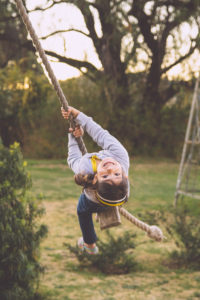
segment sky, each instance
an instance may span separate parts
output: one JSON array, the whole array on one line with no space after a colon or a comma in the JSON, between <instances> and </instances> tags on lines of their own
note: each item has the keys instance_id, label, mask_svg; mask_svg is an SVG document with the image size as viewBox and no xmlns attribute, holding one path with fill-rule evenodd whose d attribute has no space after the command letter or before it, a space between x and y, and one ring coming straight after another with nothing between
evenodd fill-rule
<instances>
[{"instance_id":1,"label":"sky","mask_svg":"<svg viewBox=\"0 0 200 300\"><path fill-rule=\"evenodd\" d=\"M75 28L83 31L87 34L87 29L85 26L83 18L78 9L74 5L59 4L48 11L44 13L40 12L34 12L29 14L30 19L38 37L44 36L54 31L62 28L63 29ZM62 55L65 55L72 58L83 60L85 58L99 68L101 67L101 64L90 39L79 33L73 32L59 34L46 40L41 40L41 43L44 49L52 50ZM59 80L63 80L74 77L79 76L80 72L75 68L69 66L63 63L58 63L55 59L48 57L52 68L56 76ZM180 65L176 66L168 72L169 78L173 78L173 76L181 74L187 78L187 73L190 69L197 74L200 69L200 63L199 54L197 50L186 64L185 69L187 71L183 71L183 67ZM183 42L181 50L183 54L189 46L187 39L189 34L195 35L195 28L191 33L191 28L185 24L182 27L182 38ZM45 0L27 0L28 10L32 9L37 5L42 7L42 2L44 5ZM96 17L96 28L98 35L101 35L100 27L98 23L98 19ZM172 50L170 56L171 58L174 54ZM142 64L139 65L142 69Z\"/></svg>"},{"instance_id":2,"label":"sky","mask_svg":"<svg viewBox=\"0 0 200 300\"><path fill-rule=\"evenodd\" d=\"M43 13L39 12L30 13L29 16L32 24L38 36L39 37L47 35L49 33L61 28L65 29L68 28L74 28L79 29L87 33L87 29L85 26L83 18L81 14L78 9L71 5L60 5L53 9L50 9L49 13L45 12L45 16ZM102 66L95 52L94 48L90 39L86 37L79 33L72 32L64 33L57 35L46 40L40 40L41 44L44 49L52 50L72 58L79 59L83 59L86 57L92 63L99 68ZM64 80L68 78L79 76L80 72L75 68L69 66L63 63L53 62L55 59L48 57L50 61L51 66L56 76L60 80ZM37 3L41 6L41 0L36 0L34 1L28 0L28 9L34 8ZM54 23L59 19L59 23ZM66 52L64 54L64 48L66 48Z\"/></svg>"}]
</instances>

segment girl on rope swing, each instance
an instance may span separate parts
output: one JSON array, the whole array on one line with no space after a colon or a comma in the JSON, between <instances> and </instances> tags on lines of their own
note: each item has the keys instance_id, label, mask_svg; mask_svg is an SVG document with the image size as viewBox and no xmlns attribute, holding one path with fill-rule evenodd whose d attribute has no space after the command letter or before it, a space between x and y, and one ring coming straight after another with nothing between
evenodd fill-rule
<instances>
[{"instance_id":1,"label":"girl on rope swing","mask_svg":"<svg viewBox=\"0 0 200 300\"><path fill-rule=\"evenodd\" d=\"M118 140L89 117L82 112L70 106L66 112L62 107L61 112L64 119L68 119L71 114L75 120L77 125L75 129L70 128L68 138L68 157L67 161L69 166L75 174L75 182L79 185L83 186L84 188L78 202L77 211L80 227L82 232L82 236L78 241L78 245L81 250L85 251L89 254L98 254L98 248L96 244L97 238L95 231L92 217L92 213L100 213L123 204L128 200L129 192L128 170L129 168L129 157L127 151ZM82 136L85 130L97 145L104 149L98 152L82 154L75 138Z\"/></svg>"}]
</instances>

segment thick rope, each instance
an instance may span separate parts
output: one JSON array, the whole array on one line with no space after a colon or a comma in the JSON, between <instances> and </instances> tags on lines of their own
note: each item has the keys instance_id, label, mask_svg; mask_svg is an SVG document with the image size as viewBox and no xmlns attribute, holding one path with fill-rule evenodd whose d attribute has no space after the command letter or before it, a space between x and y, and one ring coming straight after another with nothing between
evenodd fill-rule
<instances>
[{"instance_id":1,"label":"thick rope","mask_svg":"<svg viewBox=\"0 0 200 300\"><path fill-rule=\"evenodd\" d=\"M15 0L17 6L22 19L32 39L34 45L40 56L48 74L52 84L57 94L61 104L67 112L68 108L68 103L63 92L61 87L56 77L55 76L44 51L29 18L25 8L23 4L22 0ZM153 238L157 241L162 241L164 238L161 230L156 226L150 226L141 221L140 221L123 208L119 206L119 210L121 214L131 222L141 229L147 232L149 237ZM82 153L83 154L87 153L87 150L82 138L83 137L78 137L80 138L76 138L77 142ZM73 119L71 120L72 124L73 129L76 125Z\"/></svg>"},{"instance_id":2,"label":"thick rope","mask_svg":"<svg viewBox=\"0 0 200 300\"><path fill-rule=\"evenodd\" d=\"M143 222L138 219L132 215L126 210L122 207L119 207L119 211L121 215L122 215L132 223L138 227L139 228L146 232L150 238L154 239L159 242L163 240L164 238L163 234L160 228L154 225L152 226L150 226Z\"/></svg>"},{"instance_id":3,"label":"thick rope","mask_svg":"<svg viewBox=\"0 0 200 300\"><path fill-rule=\"evenodd\" d=\"M23 4L22 0L15 0L17 6L22 19L32 39L33 43L41 58L53 86L57 94L61 104L67 112L68 108L68 103L60 85L57 79L54 74L46 55L43 49L35 31L32 25L25 8ZM78 137L80 138L76 138L77 142L82 153L83 154L87 153L87 150L83 141L82 137ZM76 125L73 119L71 117L71 120L70 120L72 128L75 128Z\"/></svg>"}]
</instances>

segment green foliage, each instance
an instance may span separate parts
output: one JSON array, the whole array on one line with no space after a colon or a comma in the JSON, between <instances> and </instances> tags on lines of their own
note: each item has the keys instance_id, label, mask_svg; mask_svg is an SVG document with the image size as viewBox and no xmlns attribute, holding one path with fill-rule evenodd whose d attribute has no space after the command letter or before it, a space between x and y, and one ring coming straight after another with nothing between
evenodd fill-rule
<instances>
[{"instance_id":1,"label":"green foliage","mask_svg":"<svg viewBox=\"0 0 200 300\"><path fill-rule=\"evenodd\" d=\"M147 14L146 5L149 1L145 0L139 4L134 1L134 5L125 1L116 2L112 10L110 1L101 2L95 1L97 10L101 16L99 21L108 25L102 27L102 38L94 42L102 67L98 70L86 60L81 67L80 61L71 60L71 64L80 70L84 69L85 76L67 81L63 83L64 91L70 104L92 116L122 142L130 154L156 156L178 157L185 131L185 119L187 111L181 110L176 106L166 107L167 102L172 97L178 95L184 82L169 82L164 76L169 61L170 49L177 54L177 59L182 60L178 50L183 41L181 26L185 23L192 28L199 16L199 0L186 3L183 1L178 3L152 1ZM22 145L23 152L26 156L34 158L62 158L66 153L64 140L66 133L63 123L59 117L58 100L54 92L50 99L51 89L36 62L35 50L27 36L27 31L18 13L14 1L1 0L0 25L0 66L1 70L0 75L0 134L5 145L8 146L16 140ZM90 10L90 4L86 1L82 7L82 0L71 1L75 7L81 5L81 11L88 26L88 30L92 32L94 14ZM138 55L144 44L148 45L145 58L142 62ZM193 46L198 49L199 34L192 37ZM124 22L128 10L132 17L127 28ZM141 65L145 71L136 74L137 66ZM170 8L171 18L168 23L168 13L162 14L162 10L168 12ZM94 146L91 140L88 144L88 151ZM169 33L173 43L166 43ZM158 56L158 49L162 49L162 55ZM42 13L47 13L46 8ZM191 71L190 78L194 75ZM147 32L143 37L143 31ZM159 40L157 36L163 36ZM182 58L189 56L184 54ZM176 61L170 65L176 65ZM197 25L196 30L200 30Z\"/></svg>"},{"instance_id":2,"label":"green foliage","mask_svg":"<svg viewBox=\"0 0 200 300\"><path fill-rule=\"evenodd\" d=\"M81 252L78 246L74 247L69 244L65 244L72 253L75 254L81 265L83 267L95 268L97 270L106 274L126 274L132 271L136 270L137 265L134 259L132 251L135 247L133 239L136 235L132 235L127 232L124 233L124 235L116 238L112 236L108 230L107 235L108 241L104 242L100 240L98 241L99 253L96 255L90 255L85 252Z\"/></svg>"},{"instance_id":3,"label":"green foliage","mask_svg":"<svg viewBox=\"0 0 200 300\"><path fill-rule=\"evenodd\" d=\"M118 108L121 117L117 117L113 112L103 95L103 91L104 87L97 87L85 77L76 78L68 80L62 83L63 90L70 100L70 105L74 106L89 115L93 116L95 120L120 140L127 149L130 155L162 156L176 158L180 153L182 146L186 128L187 120L189 112L191 95L192 88L182 88L176 99L175 103L164 106L160 114L159 126L153 126L153 120L156 116L146 119L139 109L142 95L142 90L144 89L143 74L137 74L137 76L130 76L130 83L129 81L132 104L125 110ZM86 134L84 137L88 150L91 151L94 149L94 145ZM123 120L125 118L129 120L126 126ZM121 131L116 129L120 127ZM154 139L150 138L154 135Z\"/></svg>"},{"instance_id":4,"label":"green foliage","mask_svg":"<svg viewBox=\"0 0 200 300\"><path fill-rule=\"evenodd\" d=\"M171 226L166 228L168 232L174 239L177 247L180 250L171 252L171 257L178 265L186 267L190 267L194 269L200 270L200 229L199 216L195 216L186 205L180 204L176 209L174 213L174 222Z\"/></svg>"},{"instance_id":5,"label":"green foliage","mask_svg":"<svg viewBox=\"0 0 200 300\"><path fill-rule=\"evenodd\" d=\"M87 114L93 116L95 116L95 120L100 123L103 121L106 128L110 117L110 113L108 105L106 104L106 100L103 96L102 88L101 86L97 86L85 76L82 76L78 78L74 78L67 80L62 83L62 87L64 92L67 96L69 100L69 104L77 108Z\"/></svg>"},{"instance_id":6,"label":"green foliage","mask_svg":"<svg viewBox=\"0 0 200 300\"><path fill-rule=\"evenodd\" d=\"M40 112L41 116L39 119L37 115L31 118L32 124L32 129L27 128L23 127L24 137L23 153L26 157L33 158L65 158L67 153L67 143L68 123L62 119L60 111L60 107L58 104L58 99L54 98L54 99L49 98L45 106L41 106Z\"/></svg>"},{"instance_id":7,"label":"green foliage","mask_svg":"<svg viewBox=\"0 0 200 300\"><path fill-rule=\"evenodd\" d=\"M179 106L175 105L171 107L166 107L162 110L160 127L158 133L157 145L154 146L155 155L156 154L162 155L165 157L169 157L176 158L180 155L182 148L185 134L187 121L189 113L189 108L188 106L181 109Z\"/></svg>"},{"instance_id":8,"label":"green foliage","mask_svg":"<svg viewBox=\"0 0 200 300\"><path fill-rule=\"evenodd\" d=\"M200 270L200 232L199 213L196 213L195 209L191 207L183 202L180 202L176 208L164 208L158 212L159 211L149 211L143 219L151 224L161 224L161 227L165 227L166 231L176 245L177 249L170 252L170 265L181 267L191 268L195 269Z\"/></svg>"},{"instance_id":9,"label":"green foliage","mask_svg":"<svg viewBox=\"0 0 200 300\"><path fill-rule=\"evenodd\" d=\"M14 59L18 59L25 56L25 55L29 50L25 49L22 45L24 45L26 41L27 37L27 32L22 20L18 14L17 7L14 1L1 0L0 3L1 7L0 14L0 29L1 33L0 38L1 42L0 43L0 68L5 67L9 61Z\"/></svg>"},{"instance_id":10,"label":"green foliage","mask_svg":"<svg viewBox=\"0 0 200 300\"><path fill-rule=\"evenodd\" d=\"M17 63L12 63L6 68L0 71L0 134L5 145L8 146L16 140L21 144L24 156L31 158L61 158L66 157L67 151L67 140L68 122L63 120L61 116L59 102L55 93L44 76L29 57L22 59ZM167 105L162 109L159 124L156 128L151 122L153 118L145 119L143 115L138 109L141 98L141 90L143 87L141 84L141 74L134 77L134 85L130 81L132 104L126 111L119 108L120 116L114 114L104 97L103 86L98 88L84 76L71 79L61 83L64 93L67 97L69 104L75 107L89 115L94 117L95 121L107 129L123 143L130 155L137 155L160 156L175 158L180 155L185 133L190 104L190 96L192 89L187 91L184 87L177 99L177 103L171 105ZM88 151L94 151L98 148L85 133L84 138ZM123 122L123 118L127 119L128 125ZM187 92L187 103L185 100L185 92ZM154 139L150 138L154 135Z\"/></svg>"},{"instance_id":11,"label":"green foliage","mask_svg":"<svg viewBox=\"0 0 200 300\"><path fill-rule=\"evenodd\" d=\"M67 80L62 83L62 87L65 94L69 100L69 105L73 106L82 111L88 115L93 117L97 123L101 124L105 128L109 129L108 126L111 114L105 98L103 95L102 88L97 86L85 76L82 76L78 78L74 78ZM91 140L91 138L88 138L87 134L84 135L84 140L86 143L88 151L93 151L97 146Z\"/></svg>"},{"instance_id":12,"label":"green foliage","mask_svg":"<svg viewBox=\"0 0 200 300\"><path fill-rule=\"evenodd\" d=\"M36 200L27 192L31 185L31 180L25 169L25 162L23 162L22 156L17 142L9 148L5 148L0 142L0 230L0 299L9 300L15 300L39 299L37 292L37 288L39 281L39 276L43 269L39 262L39 247L41 240L47 233L47 227L44 225L37 225L37 219L45 212L37 204Z\"/></svg>"},{"instance_id":13,"label":"green foliage","mask_svg":"<svg viewBox=\"0 0 200 300\"><path fill-rule=\"evenodd\" d=\"M48 81L41 71L40 67L36 65L34 60L31 56L22 59L17 62L10 62L8 66L0 70L0 135L3 141L4 145L8 146L16 141L23 145L26 141L26 137L32 133L35 127L38 128L38 120L41 120L44 110L44 106L47 100L50 87Z\"/></svg>"}]
</instances>

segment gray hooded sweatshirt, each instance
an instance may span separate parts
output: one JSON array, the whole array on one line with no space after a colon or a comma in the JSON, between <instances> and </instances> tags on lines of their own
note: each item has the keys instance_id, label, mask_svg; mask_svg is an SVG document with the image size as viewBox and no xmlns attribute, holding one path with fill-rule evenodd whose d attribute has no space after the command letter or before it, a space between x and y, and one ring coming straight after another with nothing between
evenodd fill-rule
<instances>
[{"instance_id":1,"label":"gray hooded sweatshirt","mask_svg":"<svg viewBox=\"0 0 200 300\"><path fill-rule=\"evenodd\" d=\"M74 136L70 133L68 136L68 156L67 161L69 166L75 174L81 173L82 174L94 174L91 161L91 157L95 155L101 160L108 157L112 157L113 158L120 163L125 174L128 176L128 172L130 164L129 160L129 156L126 150L118 140L114 137L106 130L105 130L99 125L90 117L81 112L80 112L76 118L76 122L84 129L97 145L104 149L98 152L88 153L82 155L77 142ZM88 189L84 189L84 192L89 200L99 203L94 196L94 193Z\"/></svg>"}]
</instances>

